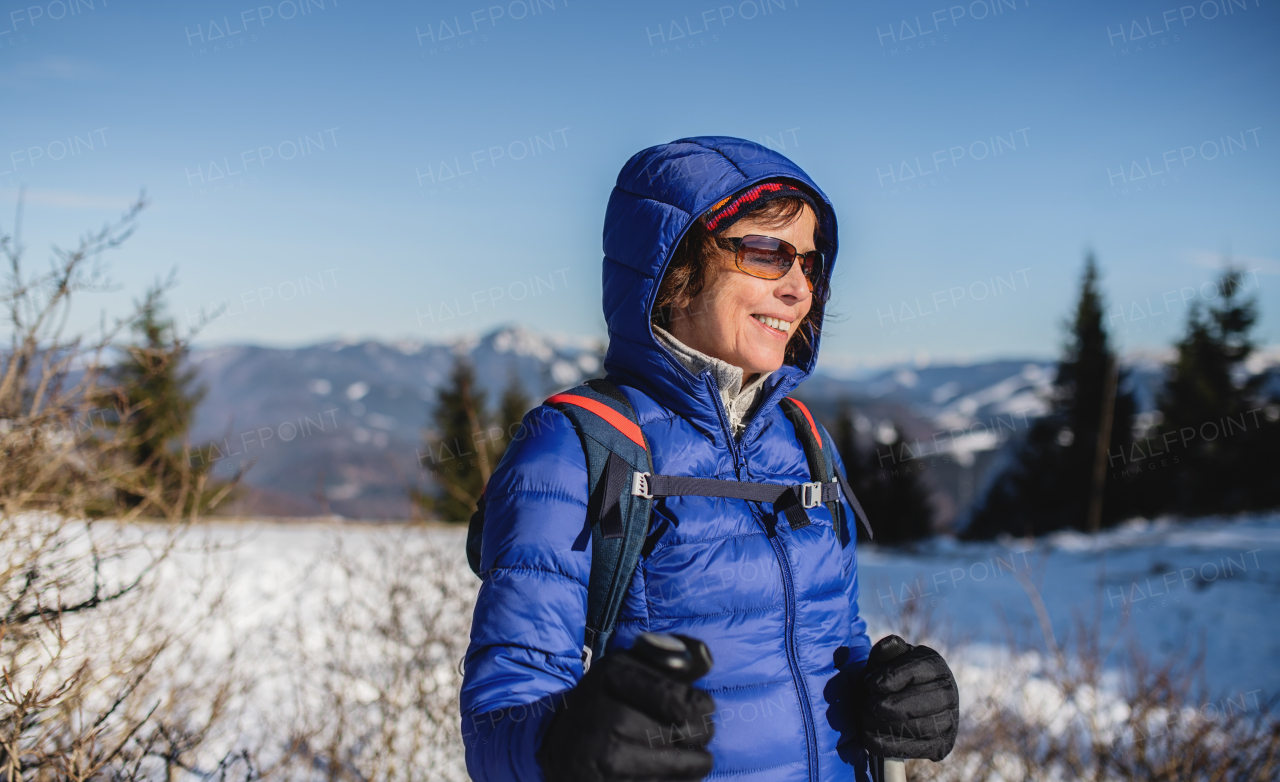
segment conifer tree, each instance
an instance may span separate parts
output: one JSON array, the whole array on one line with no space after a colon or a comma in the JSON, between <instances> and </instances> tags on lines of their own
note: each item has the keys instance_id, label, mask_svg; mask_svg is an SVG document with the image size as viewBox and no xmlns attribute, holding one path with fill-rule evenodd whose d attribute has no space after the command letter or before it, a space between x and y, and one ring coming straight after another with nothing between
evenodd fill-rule
<instances>
[{"instance_id":1,"label":"conifer tree","mask_svg":"<svg viewBox=\"0 0 1280 782\"><path fill-rule=\"evenodd\" d=\"M904 444L901 431L895 424L891 442L867 449L859 448L854 422L855 409L845 402L837 416L833 438L845 465L847 478L872 525L875 535L874 542L885 545L898 545L930 537L933 533L934 510L929 498L930 492L914 459L901 459ZM860 541L866 540L866 532L856 520L850 520Z\"/></svg>"},{"instance_id":2,"label":"conifer tree","mask_svg":"<svg viewBox=\"0 0 1280 782\"><path fill-rule=\"evenodd\" d=\"M870 453L867 472L871 474L871 489L868 500L874 509L863 507L871 518L879 517L886 520L874 528L877 543L888 545L903 544L930 537L933 533L934 510L929 498L930 493L923 476L923 463L910 453L900 428L895 423L890 442L884 444L886 452L895 454L889 463L881 465L881 451L877 448Z\"/></svg>"},{"instance_id":3,"label":"conifer tree","mask_svg":"<svg viewBox=\"0 0 1280 782\"><path fill-rule=\"evenodd\" d=\"M524 416L531 408L531 403L520 382L518 375L513 371L501 398L497 422L501 430L499 449L495 459L500 460L508 445L515 439L524 437L519 428Z\"/></svg>"},{"instance_id":4,"label":"conifer tree","mask_svg":"<svg viewBox=\"0 0 1280 782\"><path fill-rule=\"evenodd\" d=\"M1138 511L1141 503L1134 476L1125 469L1133 444L1131 421L1137 407L1107 336L1104 319L1105 309L1095 257L1091 254L1086 257L1079 298L1071 319L1065 325L1068 336L1052 389L1048 414L1034 422L977 504L963 536L971 538L990 538L1001 532L1029 536L1066 528L1089 530L1093 523L1108 527ZM1091 507L1100 513L1091 519Z\"/></svg>"},{"instance_id":5,"label":"conifer tree","mask_svg":"<svg viewBox=\"0 0 1280 782\"><path fill-rule=\"evenodd\" d=\"M429 455L422 462L433 474L438 490L435 496L418 495L417 500L430 515L445 521L467 521L474 511L482 490L491 475L497 449L485 409L485 392L477 386L473 367L464 357L457 357L448 384L439 390L433 415L434 430L425 443Z\"/></svg>"},{"instance_id":6,"label":"conifer tree","mask_svg":"<svg viewBox=\"0 0 1280 782\"><path fill-rule=\"evenodd\" d=\"M110 383L108 391L99 398L114 408L114 433L135 469L136 481L117 491L117 500L127 507L134 507L149 500L160 506L184 498L189 503L199 503L202 498L195 496L199 477L207 468L203 461L184 451L196 408L207 390L196 384L197 369L187 365L190 344L177 334L174 322L166 316L162 297L165 286L157 285L151 289L139 307L139 314L133 325L134 342L124 348L124 359L107 373Z\"/></svg>"},{"instance_id":7,"label":"conifer tree","mask_svg":"<svg viewBox=\"0 0 1280 782\"><path fill-rule=\"evenodd\" d=\"M1250 376L1244 365L1256 347L1250 334L1258 318L1256 298L1243 296L1244 280L1241 271L1230 268L1220 277L1214 302L1206 308L1195 302L1189 309L1185 334L1176 345L1177 355L1169 369L1159 402L1163 419L1152 442L1163 448L1177 469L1167 473L1155 494L1161 501L1160 510L1183 515L1227 512L1275 506L1274 469L1277 442L1276 423L1266 415L1266 402L1261 395L1262 375Z\"/></svg>"}]
</instances>

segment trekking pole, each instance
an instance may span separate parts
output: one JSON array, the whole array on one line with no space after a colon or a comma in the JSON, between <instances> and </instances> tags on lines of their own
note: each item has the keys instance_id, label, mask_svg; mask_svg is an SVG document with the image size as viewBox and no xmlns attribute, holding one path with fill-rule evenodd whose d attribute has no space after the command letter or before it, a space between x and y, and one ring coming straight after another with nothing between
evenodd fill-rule
<instances>
[{"instance_id":1,"label":"trekking pole","mask_svg":"<svg viewBox=\"0 0 1280 782\"><path fill-rule=\"evenodd\" d=\"M906 782L905 763L903 759L882 757L869 755L870 763L871 778L873 782Z\"/></svg>"},{"instance_id":2,"label":"trekking pole","mask_svg":"<svg viewBox=\"0 0 1280 782\"><path fill-rule=\"evenodd\" d=\"M907 782L904 759L898 758L881 758L881 782ZM893 646L887 645L883 652L885 662L893 659L906 652L910 648L903 644Z\"/></svg>"}]
</instances>

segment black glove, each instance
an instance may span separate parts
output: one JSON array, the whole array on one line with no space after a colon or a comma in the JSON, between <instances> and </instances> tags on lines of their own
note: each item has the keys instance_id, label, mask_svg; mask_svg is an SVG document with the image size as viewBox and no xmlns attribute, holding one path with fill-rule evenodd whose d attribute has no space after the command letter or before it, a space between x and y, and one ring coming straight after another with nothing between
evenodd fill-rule
<instances>
[{"instance_id":1,"label":"black glove","mask_svg":"<svg viewBox=\"0 0 1280 782\"><path fill-rule=\"evenodd\" d=\"M713 697L690 685L710 669L711 656L703 642L683 636L654 636L644 633L631 650L617 651L599 660L567 694L554 715L542 744L539 757L547 782L612 782L626 780L663 780L696 782L711 772L713 759L706 746L715 732L712 717L715 708Z\"/></svg>"},{"instance_id":2,"label":"black glove","mask_svg":"<svg viewBox=\"0 0 1280 782\"><path fill-rule=\"evenodd\" d=\"M950 752L955 743L959 713L958 689L953 675L944 659L934 650L926 646L912 646L895 634L880 640L872 649L854 697L857 711L859 739L865 749L882 757L927 759L939 762Z\"/></svg>"}]
</instances>

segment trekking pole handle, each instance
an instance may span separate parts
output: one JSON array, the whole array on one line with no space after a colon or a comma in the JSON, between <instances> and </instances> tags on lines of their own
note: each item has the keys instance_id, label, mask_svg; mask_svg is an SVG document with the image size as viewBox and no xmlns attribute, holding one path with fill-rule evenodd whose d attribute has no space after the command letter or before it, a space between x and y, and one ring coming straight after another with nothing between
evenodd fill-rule
<instances>
[{"instance_id":1,"label":"trekking pole handle","mask_svg":"<svg viewBox=\"0 0 1280 782\"><path fill-rule=\"evenodd\" d=\"M690 684L710 671L713 664L710 652L706 645L698 640L682 636L644 632L639 635L631 647L631 652L649 666L665 672L677 680Z\"/></svg>"},{"instance_id":2,"label":"trekking pole handle","mask_svg":"<svg viewBox=\"0 0 1280 782\"><path fill-rule=\"evenodd\" d=\"M900 758L883 758L883 782L908 782L905 770L905 761ZM884 650L884 660L890 660L899 656L911 648L901 639L897 638L897 643L890 646Z\"/></svg>"}]
</instances>

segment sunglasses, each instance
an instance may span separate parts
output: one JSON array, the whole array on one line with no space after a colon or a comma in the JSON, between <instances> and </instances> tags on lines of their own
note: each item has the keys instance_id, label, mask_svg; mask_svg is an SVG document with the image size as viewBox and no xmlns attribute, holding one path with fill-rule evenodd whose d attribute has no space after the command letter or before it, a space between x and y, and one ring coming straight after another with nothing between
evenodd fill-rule
<instances>
[{"instance_id":1,"label":"sunglasses","mask_svg":"<svg viewBox=\"0 0 1280 782\"><path fill-rule=\"evenodd\" d=\"M716 237L717 246L735 252L737 269L748 275L767 280L781 279L789 273L798 258L810 292L820 282L823 271L824 255L817 250L799 254L793 245L777 238L759 235L749 235L741 237Z\"/></svg>"}]
</instances>

